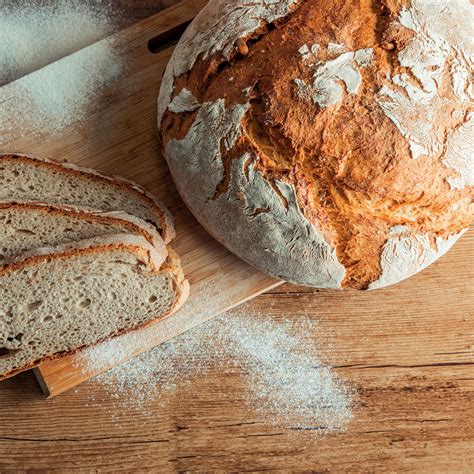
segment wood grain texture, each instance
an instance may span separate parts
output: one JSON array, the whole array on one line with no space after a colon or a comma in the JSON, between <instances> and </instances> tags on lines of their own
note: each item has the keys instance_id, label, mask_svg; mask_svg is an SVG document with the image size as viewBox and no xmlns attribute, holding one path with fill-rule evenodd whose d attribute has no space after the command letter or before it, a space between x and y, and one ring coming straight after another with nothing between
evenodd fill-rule
<instances>
[{"instance_id":1,"label":"wood grain texture","mask_svg":"<svg viewBox=\"0 0 474 474\"><path fill-rule=\"evenodd\" d=\"M314 334L306 334L333 362L341 376L356 388L358 393L354 419L345 433L315 438L313 433L275 427L246 405L247 388L239 369L225 374L213 370L153 402L146 413L132 406L125 408L93 380L54 399L45 402L30 373L0 384L0 453L0 471L11 469L56 469L64 473L75 469L113 471L123 469L173 471L222 469L231 470L271 470L353 472L411 471L416 472L472 472L474 464L472 407L474 403L474 344L473 291L467 283L473 280L474 270L466 263L474 258L474 231L462 238L454 249L424 272L396 286L371 293L320 291L286 285L263 295L244 305L245 313L255 318L272 317L277 321L306 315L319 321L321 338Z\"/></svg>"},{"instance_id":2,"label":"wood grain texture","mask_svg":"<svg viewBox=\"0 0 474 474\"><path fill-rule=\"evenodd\" d=\"M245 404L246 387L240 370L224 374L212 371L154 402L145 415L141 409L125 409L98 384L91 381L54 399L45 401L31 372L0 384L0 471L86 472L131 470L135 472L156 471L164 472L194 470L276 470L334 472L472 472L474 468L474 289L474 233L471 229L446 255L420 274L395 286L369 293L326 291L283 285L245 304L245 313L255 318L272 317L277 321L304 315L318 321L323 337L307 334L333 361L338 373L357 389L358 407L346 433L316 438L311 433L273 427ZM141 0L123 1L128 13L139 15Z\"/></svg>"}]
</instances>

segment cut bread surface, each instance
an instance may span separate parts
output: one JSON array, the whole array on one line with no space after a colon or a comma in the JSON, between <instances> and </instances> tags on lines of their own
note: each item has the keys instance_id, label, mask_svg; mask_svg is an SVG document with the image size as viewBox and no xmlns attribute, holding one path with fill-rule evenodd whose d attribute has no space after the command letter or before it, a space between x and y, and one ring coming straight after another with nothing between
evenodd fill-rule
<instances>
[{"instance_id":1,"label":"cut bread surface","mask_svg":"<svg viewBox=\"0 0 474 474\"><path fill-rule=\"evenodd\" d=\"M97 211L85 208L54 205L31 202L0 202L0 260L18 255L26 251L37 248L47 246L51 247L70 242L108 235L127 233L142 236L158 250L164 260L167 254L166 248L161 237L154 226L132 215L118 211L106 212Z\"/></svg>"},{"instance_id":2,"label":"cut bread surface","mask_svg":"<svg viewBox=\"0 0 474 474\"><path fill-rule=\"evenodd\" d=\"M171 214L156 198L139 186L122 178L106 176L88 168L83 168L67 163L59 163L24 155L4 154L0 156L0 201L36 201L77 206L85 206L106 211L123 211L141 218L153 224L159 229L165 243L171 241L175 235Z\"/></svg>"},{"instance_id":3,"label":"cut bread surface","mask_svg":"<svg viewBox=\"0 0 474 474\"><path fill-rule=\"evenodd\" d=\"M32 367L46 360L76 351L108 338L146 325L169 314L180 306L186 299L189 287L182 273L178 259L172 250L166 262L161 266L162 257L153 246L142 237L125 234L120 234L67 244L53 248L36 249L11 260L0 268L0 380Z\"/></svg>"}]
</instances>

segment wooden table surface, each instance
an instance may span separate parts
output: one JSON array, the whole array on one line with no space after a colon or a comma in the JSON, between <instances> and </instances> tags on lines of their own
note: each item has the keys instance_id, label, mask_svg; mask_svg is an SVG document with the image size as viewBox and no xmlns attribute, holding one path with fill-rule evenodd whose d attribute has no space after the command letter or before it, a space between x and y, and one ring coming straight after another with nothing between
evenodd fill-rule
<instances>
[{"instance_id":1,"label":"wooden table surface","mask_svg":"<svg viewBox=\"0 0 474 474\"><path fill-rule=\"evenodd\" d=\"M285 285L246 304L239 312L256 318L271 317L277 321L306 315L319 322L320 333L325 334L321 350L330 352L338 373L357 390L354 418L345 433L315 437L313 433L271 426L245 404L245 390L242 374L237 370L224 374L215 370L153 402L147 411L130 406L125 409L97 382L92 381L53 400L45 401L32 373L26 373L0 384L0 472L47 470L58 472L127 470L131 471L240 470L389 471L472 472L474 468L474 270L474 234L472 230L457 243L456 248L419 275L396 286L380 290L380 304L375 307L368 306L366 293L352 292L339 303L333 291L319 291ZM123 9L123 25L152 14L175 1L122 0L114 2Z\"/></svg>"}]
</instances>

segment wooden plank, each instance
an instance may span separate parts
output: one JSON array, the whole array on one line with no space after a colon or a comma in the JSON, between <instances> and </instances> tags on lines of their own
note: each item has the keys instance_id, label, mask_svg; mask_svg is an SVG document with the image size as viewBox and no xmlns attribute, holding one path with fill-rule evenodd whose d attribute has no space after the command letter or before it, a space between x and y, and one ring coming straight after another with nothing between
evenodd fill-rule
<instances>
[{"instance_id":1,"label":"wooden plank","mask_svg":"<svg viewBox=\"0 0 474 474\"><path fill-rule=\"evenodd\" d=\"M176 390L159 392L146 408L126 401L127 394L109 394L108 389L93 381L45 404L34 392L34 385L28 373L0 385L0 449L9 455L0 458L0 469L52 469L59 466L66 472L79 466L85 470L155 470L160 472L226 470L272 470L338 472L472 472L474 467L472 407L474 403L474 291L472 287L474 276L474 234L472 230L462 237L453 249L423 272L395 286L371 292L315 290L287 285L272 290L246 304L243 309L228 313L229 318L241 312L257 321L271 317L276 322L306 316L318 322L319 331L298 334L307 344L314 344L342 377L357 390L354 418L345 433L315 437L311 431L299 431L287 426L273 426L265 417L246 404L248 391L246 368L222 371L217 367L196 375L192 383L180 385Z\"/></svg>"},{"instance_id":2,"label":"wooden plank","mask_svg":"<svg viewBox=\"0 0 474 474\"><path fill-rule=\"evenodd\" d=\"M133 405L125 409L99 385L88 384L46 403L33 396L35 382L22 374L20 383L7 382L8 387L1 387L0 410L3 420L0 430L0 468L2 472L34 471L77 472L103 471L108 472L135 471L146 472L229 471L350 472L472 472L474 465L474 426L469 417L474 401L474 382L471 365L456 367L345 369L339 372L345 379L349 378L359 392L355 417L347 432L317 437L310 431L300 431L272 425L245 404L246 385L239 372L223 374L214 370L173 392L159 397L145 410ZM21 412L12 410L12 404L20 404Z\"/></svg>"},{"instance_id":3,"label":"wooden plank","mask_svg":"<svg viewBox=\"0 0 474 474\"><path fill-rule=\"evenodd\" d=\"M262 274L231 254L207 234L187 210L177 194L158 146L156 128L156 103L161 78L173 48L161 50L155 54L149 51L148 44L154 37L153 47L159 50L156 37L169 43L167 32L179 32L180 26L188 23L205 4L204 0L186 0L136 24L104 41L112 41L113 47L126 66L124 76L113 90L105 92L86 121L76 124L72 129L54 136L45 136L40 127L23 134L21 123L17 123L14 131L0 130L2 152L24 152L59 160L63 159L135 180L156 194L174 213L176 220L177 238L172 244L182 258L183 267L192 287L189 301L177 314L140 332L139 343L127 349L126 354L117 364L201 323L280 283ZM82 368L77 355L42 364L35 372L47 396L55 396L81 383L98 373ZM0 89L0 100L21 101L15 86L24 79L19 80ZM67 61L74 61L74 54L60 60L67 66Z\"/></svg>"}]
</instances>

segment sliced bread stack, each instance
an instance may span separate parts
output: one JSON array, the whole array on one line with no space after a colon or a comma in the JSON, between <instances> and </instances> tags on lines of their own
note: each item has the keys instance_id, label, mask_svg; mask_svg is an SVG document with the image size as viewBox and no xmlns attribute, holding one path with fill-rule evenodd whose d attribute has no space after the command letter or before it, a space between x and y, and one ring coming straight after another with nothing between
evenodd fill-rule
<instances>
[{"instance_id":1,"label":"sliced bread stack","mask_svg":"<svg viewBox=\"0 0 474 474\"><path fill-rule=\"evenodd\" d=\"M189 285L183 275L179 259L168 244L175 235L171 214L154 197L137 185L120 178L106 176L92 170L21 155L0 155L0 380L35 366L44 361L72 353L106 339L147 325L170 314L182 305L189 293Z\"/></svg>"}]
</instances>

